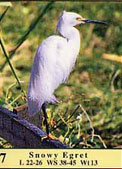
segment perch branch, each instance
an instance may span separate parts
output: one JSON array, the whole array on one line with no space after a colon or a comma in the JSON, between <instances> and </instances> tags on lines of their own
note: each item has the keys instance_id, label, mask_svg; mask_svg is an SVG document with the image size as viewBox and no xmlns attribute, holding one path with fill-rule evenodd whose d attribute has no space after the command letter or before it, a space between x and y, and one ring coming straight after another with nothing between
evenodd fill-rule
<instances>
[{"instance_id":1,"label":"perch branch","mask_svg":"<svg viewBox=\"0 0 122 169\"><path fill-rule=\"evenodd\" d=\"M46 134L40 129L34 125L23 119L7 109L0 106L0 137L4 138L5 139L13 145L14 147L19 148L70 148L57 140L47 139L49 138L45 139L43 138L46 137Z\"/></svg>"}]
</instances>

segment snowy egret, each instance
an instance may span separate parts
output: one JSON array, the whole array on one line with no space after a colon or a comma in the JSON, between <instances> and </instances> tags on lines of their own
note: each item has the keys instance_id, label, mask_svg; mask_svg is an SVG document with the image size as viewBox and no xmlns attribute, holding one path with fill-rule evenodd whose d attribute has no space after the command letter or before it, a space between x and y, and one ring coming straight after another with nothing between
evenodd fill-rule
<instances>
[{"instance_id":1,"label":"snowy egret","mask_svg":"<svg viewBox=\"0 0 122 169\"><path fill-rule=\"evenodd\" d=\"M61 83L65 82L71 72L76 60L76 58L79 52L80 48L80 37L79 32L75 27L75 26L80 24L91 23L106 24L105 22L101 22L93 20L88 20L83 18L83 17L76 13L63 11L59 19L56 30L58 31L59 35L57 35L49 36L47 39L43 41L39 47L35 56L31 74L27 97L29 116L31 117L33 116L42 109L42 110L44 114L46 129L47 135L49 134L49 128L47 120L46 105L48 103L54 103L58 102L58 101L54 95L54 91Z\"/></svg>"}]
</instances>

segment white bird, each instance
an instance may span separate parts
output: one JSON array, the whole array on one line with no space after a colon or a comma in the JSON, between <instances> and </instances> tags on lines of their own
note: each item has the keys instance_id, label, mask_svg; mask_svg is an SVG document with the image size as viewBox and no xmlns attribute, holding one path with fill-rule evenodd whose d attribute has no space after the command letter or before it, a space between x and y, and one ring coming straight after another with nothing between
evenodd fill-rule
<instances>
[{"instance_id":1,"label":"white bird","mask_svg":"<svg viewBox=\"0 0 122 169\"><path fill-rule=\"evenodd\" d=\"M88 23L94 23L107 24L104 22L100 22L92 20L87 20L85 19L81 16L80 15L73 12L69 12L63 11L59 19L56 30L58 31L59 35L56 35L50 36L45 40L43 41L39 47L35 56L31 74L28 91L27 99L29 116L33 116L42 109L44 113L47 134L49 134L49 129L47 121L46 107L45 107L47 103L54 103L58 102L58 101L54 95L55 90L61 83L65 82L71 72L76 60L76 58L79 52L80 48L80 36L79 32L74 26L81 24Z\"/></svg>"}]
</instances>

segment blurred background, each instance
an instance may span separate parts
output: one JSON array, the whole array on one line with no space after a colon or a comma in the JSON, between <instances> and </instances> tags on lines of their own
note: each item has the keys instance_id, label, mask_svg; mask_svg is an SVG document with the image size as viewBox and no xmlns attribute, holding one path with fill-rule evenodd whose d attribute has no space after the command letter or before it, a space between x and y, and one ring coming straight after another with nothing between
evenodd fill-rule
<instances>
[{"instance_id":1,"label":"blurred background","mask_svg":"<svg viewBox=\"0 0 122 169\"><path fill-rule=\"evenodd\" d=\"M17 77L15 78L9 65L6 61L5 53L0 49L0 105L11 110L16 107L26 104L26 100L24 97L27 91L31 68L36 51L40 43L49 36L54 34L59 16L63 10L75 12L87 19L92 19L100 21L106 21L109 25L101 25L87 24L77 27L81 36L81 49L75 66L67 82L63 84L56 90L55 94L60 102L58 105L48 105L48 118L51 134L64 143L75 148L122 148L122 71L121 67L122 61L122 38L121 34L122 26L122 3L108 3L70 2L56 2L52 3L48 2L12 2L12 6L10 7L2 18L0 28L3 44L12 66L14 69ZM7 141L0 138L0 147L12 147ZM7 7L2 5L0 8L0 15L2 16ZM36 117L33 122L40 128L40 125ZM41 128L45 129L44 125L42 124ZM16 83L18 78L20 84Z\"/></svg>"}]
</instances>

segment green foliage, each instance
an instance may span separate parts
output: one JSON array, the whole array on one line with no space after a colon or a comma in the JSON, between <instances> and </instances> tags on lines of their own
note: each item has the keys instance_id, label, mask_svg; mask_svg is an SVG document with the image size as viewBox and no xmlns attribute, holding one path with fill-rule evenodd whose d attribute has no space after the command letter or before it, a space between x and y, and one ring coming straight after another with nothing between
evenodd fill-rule
<instances>
[{"instance_id":1,"label":"green foliage","mask_svg":"<svg viewBox=\"0 0 122 169\"><path fill-rule=\"evenodd\" d=\"M122 51L122 40L121 36L122 24L122 3L93 3L73 2L75 3L67 2L55 2L49 6L49 2L13 2L13 7L8 10L1 25L3 37L4 37L6 50L8 51L10 60L24 91L27 92L28 83L33 60L36 50L43 39L44 39L50 35L54 34L58 18L64 8L68 11L76 12L89 19L102 20L106 21L108 26L87 24L86 25L78 26L81 36L81 49L80 54L78 57L76 65L71 74L66 84L63 84L57 89L55 93L61 103L57 105L48 105L48 109L49 123L51 127L51 134L54 135L63 142L76 148L99 148L107 146L109 148L121 146L122 138L121 129L122 117L122 76L121 65L111 61L104 60L101 55L104 53L108 53L121 55ZM10 109L26 103L24 98L14 76L13 75L9 66L5 64L6 60L2 51L0 51L0 104L9 108ZM0 7L0 11L1 15L5 11L5 7ZM116 72L120 70L118 75L115 78ZM44 124L42 127L45 130Z\"/></svg>"},{"instance_id":2,"label":"green foliage","mask_svg":"<svg viewBox=\"0 0 122 169\"><path fill-rule=\"evenodd\" d=\"M10 2L0 2L0 6L12 6L12 3Z\"/></svg>"}]
</instances>

